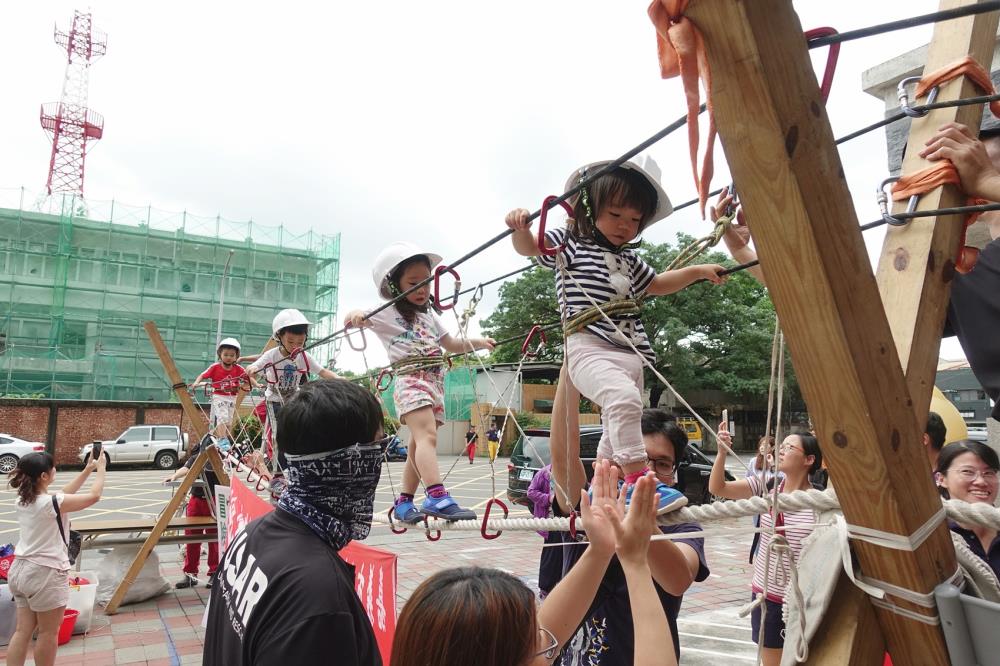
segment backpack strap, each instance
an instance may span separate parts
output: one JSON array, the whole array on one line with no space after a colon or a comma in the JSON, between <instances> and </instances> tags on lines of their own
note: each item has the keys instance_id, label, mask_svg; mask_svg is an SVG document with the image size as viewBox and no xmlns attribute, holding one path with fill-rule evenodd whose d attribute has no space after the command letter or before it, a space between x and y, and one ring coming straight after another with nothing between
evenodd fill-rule
<instances>
[{"instance_id":1,"label":"backpack strap","mask_svg":"<svg viewBox=\"0 0 1000 666\"><path fill-rule=\"evenodd\" d=\"M56 496L52 496L52 502L55 513L56 519L60 534L64 543L68 548L68 543L63 524L61 518L61 513L58 504Z\"/></svg>"}]
</instances>

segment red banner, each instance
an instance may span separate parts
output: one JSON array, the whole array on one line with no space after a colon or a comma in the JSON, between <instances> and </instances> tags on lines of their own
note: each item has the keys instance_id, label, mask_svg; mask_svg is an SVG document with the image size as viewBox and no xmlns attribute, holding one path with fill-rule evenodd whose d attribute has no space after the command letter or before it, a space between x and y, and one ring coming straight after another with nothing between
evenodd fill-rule
<instances>
[{"instance_id":1,"label":"red banner","mask_svg":"<svg viewBox=\"0 0 1000 666\"><path fill-rule=\"evenodd\" d=\"M352 542L339 552L343 559L355 567L355 587L359 598L371 622L384 664L389 664L392 644L396 623L397 555L356 542ZM226 543L249 522L273 510L272 506L245 486L234 474L230 479L230 495L226 509Z\"/></svg>"}]
</instances>

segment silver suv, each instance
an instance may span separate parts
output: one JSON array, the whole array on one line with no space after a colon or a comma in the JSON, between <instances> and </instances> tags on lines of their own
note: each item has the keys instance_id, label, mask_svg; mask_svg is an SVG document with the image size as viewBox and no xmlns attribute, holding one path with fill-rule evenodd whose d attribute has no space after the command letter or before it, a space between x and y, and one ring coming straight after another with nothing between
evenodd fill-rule
<instances>
[{"instance_id":1,"label":"silver suv","mask_svg":"<svg viewBox=\"0 0 1000 666\"><path fill-rule=\"evenodd\" d=\"M187 434L181 432L178 426L168 425L137 425L129 428L116 439L102 442L102 448L108 464L152 464L159 469L175 469L186 450L188 439ZM85 462L93 445L88 443L81 449L79 457L81 463Z\"/></svg>"}]
</instances>

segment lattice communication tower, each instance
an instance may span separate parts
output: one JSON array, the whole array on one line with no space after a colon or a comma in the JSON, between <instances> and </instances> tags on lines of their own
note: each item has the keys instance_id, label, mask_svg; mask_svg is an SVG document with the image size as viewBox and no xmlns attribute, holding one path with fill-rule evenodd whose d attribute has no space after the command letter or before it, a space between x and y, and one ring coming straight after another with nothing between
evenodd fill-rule
<instances>
[{"instance_id":1,"label":"lattice communication tower","mask_svg":"<svg viewBox=\"0 0 1000 666\"><path fill-rule=\"evenodd\" d=\"M92 61L106 53L106 35L93 30L91 14L75 11L70 30L66 32L54 29L54 40L67 54L67 63L60 102L42 104L40 115L41 126L51 137L52 145L46 190L49 195L63 192L83 196L86 151L88 140L93 141L102 138L104 118L87 107L88 96L89 70Z\"/></svg>"}]
</instances>

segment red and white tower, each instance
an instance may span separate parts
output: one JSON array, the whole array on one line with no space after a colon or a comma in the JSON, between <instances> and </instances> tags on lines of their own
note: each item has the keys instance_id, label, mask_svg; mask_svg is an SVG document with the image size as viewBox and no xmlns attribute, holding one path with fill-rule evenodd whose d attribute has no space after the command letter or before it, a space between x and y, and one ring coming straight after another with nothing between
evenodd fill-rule
<instances>
[{"instance_id":1,"label":"red and white tower","mask_svg":"<svg viewBox=\"0 0 1000 666\"><path fill-rule=\"evenodd\" d=\"M90 63L106 53L106 35L93 31L91 14L75 11L70 31L65 32L55 29L54 40L67 54L67 64L60 102L43 104L40 113L41 126L53 138L46 190L49 195L62 192L83 196L85 161L88 140L99 140L103 134L103 117L87 108Z\"/></svg>"}]
</instances>

